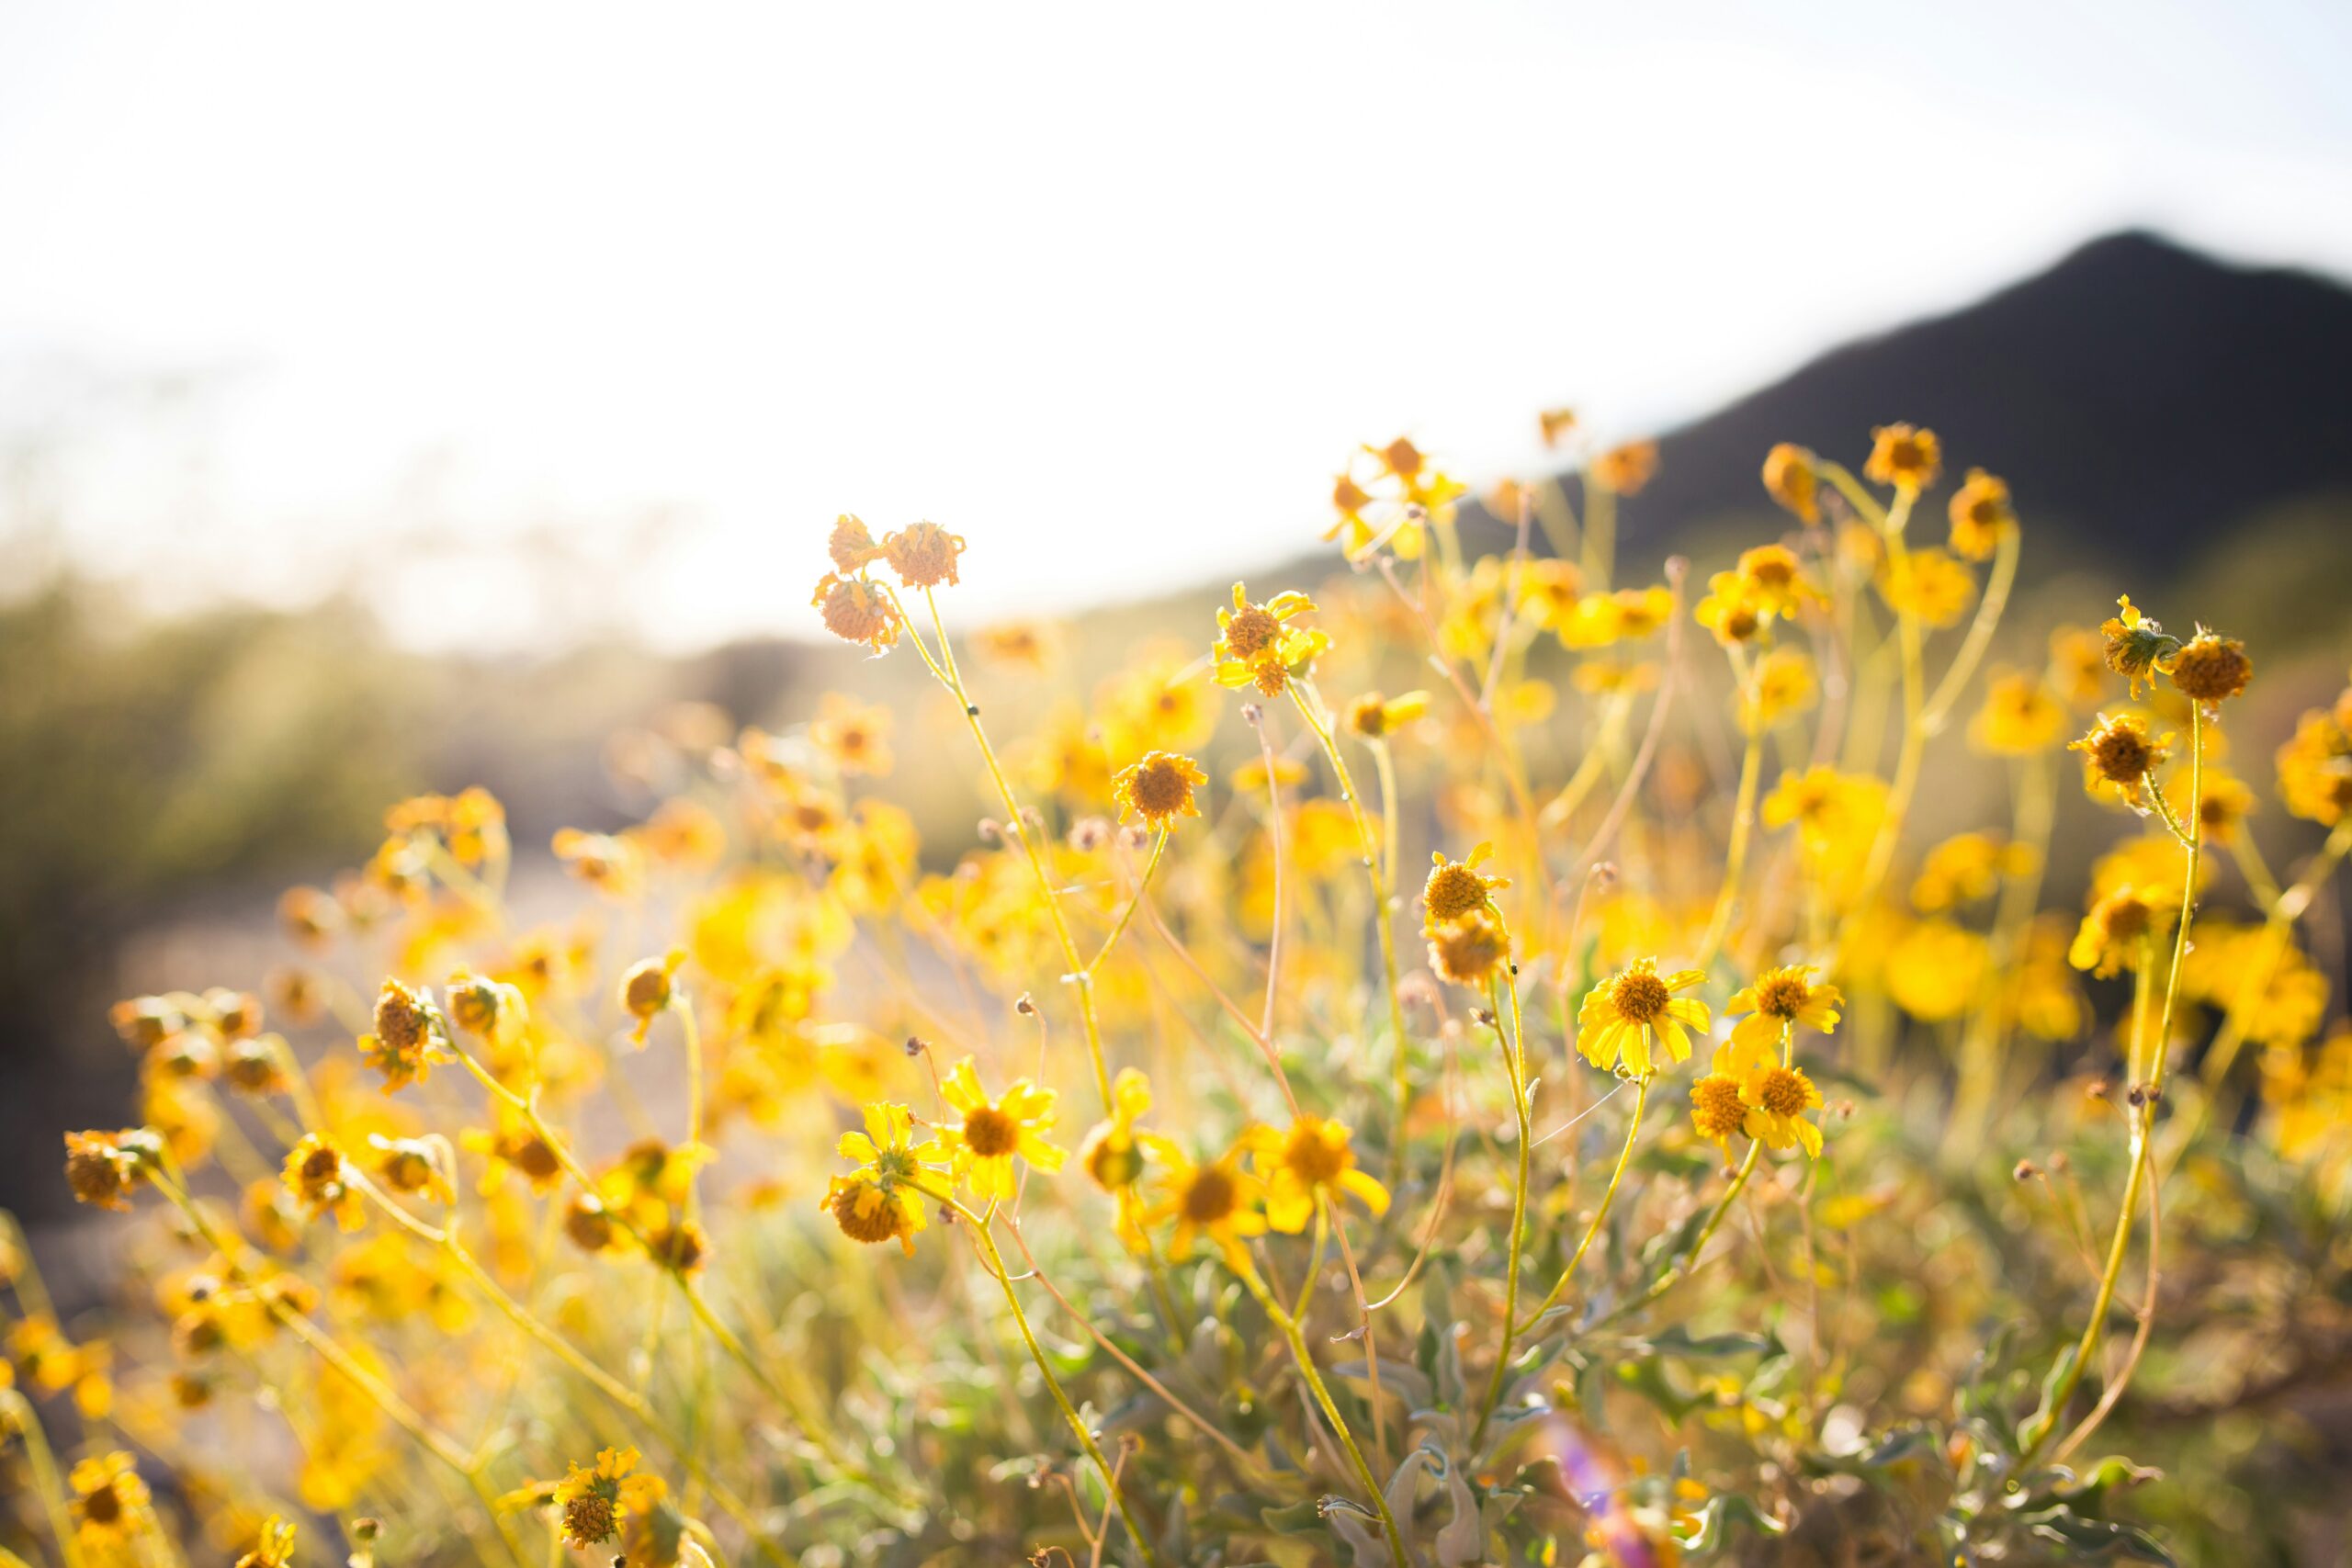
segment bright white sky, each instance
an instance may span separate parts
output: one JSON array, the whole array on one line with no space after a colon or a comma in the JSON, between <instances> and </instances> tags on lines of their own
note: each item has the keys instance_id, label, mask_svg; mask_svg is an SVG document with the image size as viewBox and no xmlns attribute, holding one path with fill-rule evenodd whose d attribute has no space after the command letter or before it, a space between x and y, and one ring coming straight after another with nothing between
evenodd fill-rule
<instances>
[{"instance_id":1,"label":"bright white sky","mask_svg":"<svg viewBox=\"0 0 2352 1568\"><path fill-rule=\"evenodd\" d=\"M166 604L220 592L297 602L359 573L412 641L527 645L618 625L670 647L814 626L806 603L833 513L854 509L879 529L927 515L969 536L965 611L1063 605L1234 574L1312 542L1333 470L1355 443L1408 432L1474 479L1535 463L1534 411L1566 401L1619 434L1696 414L1843 336L1962 302L2117 224L2148 222L2233 255L2352 271L2352 8L2339 4L1582 5L802 6L0 4L0 451L40 455L0 476L0 528L47 514L69 554ZM560 540L565 567L524 548Z\"/></svg>"}]
</instances>

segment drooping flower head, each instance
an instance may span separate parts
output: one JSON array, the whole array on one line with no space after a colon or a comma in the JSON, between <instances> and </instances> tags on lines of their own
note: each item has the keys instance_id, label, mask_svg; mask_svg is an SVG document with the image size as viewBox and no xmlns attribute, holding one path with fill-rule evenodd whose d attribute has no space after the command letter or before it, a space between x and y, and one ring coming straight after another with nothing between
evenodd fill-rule
<instances>
[{"instance_id":1,"label":"drooping flower head","mask_svg":"<svg viewBox=\"0 0 2352 1568\"><path fill-rule=\"evenodd\" d=\"M926 589L958 583L957 560L966 547L963 538L931 522L919 522L886 535L880 547L883 557L907 587Z\"/></svg>"},{"instance_id":2,"label":"drooping flower head","mask_svg":"<svg viewBox=\"0 0 2352 1568\"><path fill-rule=\"evenodd\" d=\"M865 1131L843 1134L837 1147L841 1157L859 1163L850 1174L833 1177L821 1203L845 1235L864 1244L897 1239L910 1256L914 1235L926 1226L927 1200L918 1184L950 1169L953 1156L937 1138L914 1141L912 1113L903 1105L876 1102L864 1108Z\"/></svg>"},{"instance_id":3,"label":"drooping flower head","mask_svg":"<svg viewBox=\"0 0 2352 1568\"><path fill-rule=\"evenodd\" d=\"M1152 1108L1152 1094L1146 1076L1133 1067L1123 1068L1114 1082L1112 1113L1089 1130L1077 1153L1080 1166L1103 1190L1118 1193L1131 1190L1145 1171L1145 1154L1135 1123Z\"/></svg>"},{"instance_id":4,"label":"drooping flower head","mask_svg":"<svg viewBox=\"0 0 2352 1568\"><path fill-rule=\"evenodd\" d=\"M281 1178L287 1190L312 1219L330 1214L342 1231L356 1230L364 1221L364 1200L353 1172L338 1145L327 1134L312 1133L305 1135L287 1153Z\"/></svg>"},{"instance_id":5,"label":"drooping flower head","mask_svg":"<svg viewBox=\"0 0 2352 1568\"><path fill-rule=\"evenodd\" d=\"M1473 989L1483 989L1494 979L1509 958L1509 945L1501 926L1487 914L1479 912L1437 926L1429 931L1429 953L1433 969L1447 982Z\"/></svg>"},{"instance_id":6,"label":"drooping flower head","mask_svg":"<svg viewBox=\"0 0 2352 1568\"><path fill-rule=\"evenodd\" d=\"M1690 1029L1704 1032L1710 1025L1710 1012L1704 1002L1674 995L1703 981L1702 971L1686 970L1660 976L1655 959L1644 957L1588 992L1580 1009L1577 1048L1596 1067L1611 1068L1620 1065L1634 1077L1647 1077L1654 1071L1653 1046L1661 1044L1669 1062L1686 1061L1690 1052Z\"/></svg>"},{"instance_id":7,"label":"drooping flower head","mask_svg":"<svg viewBox=\"0 0 2352 1568\"><path fill-rule=\"evenodd\" d=\"M447 1021L427 988L412 988L394 977L384 980L374 1005L371 1033L359 1037L359 1053L383 1076L383 1091L389 1095L413 1083L424 1083L432 1066L454 1060Z\"/></svg>"},{"instance_id":8,"label":"drooping flower head","mask_svg":"<svg viewBox=\"0 0 2352 1568\"><path fill-rule=\"evenodd\" d=\"M2127 595L2118 599L2119 614L2103 622L2099 629L2107 667L2128 680L2132 695L2136 701L2142 682L2152 681L2154 674L2169 667L2172 658L2181 647L2179 640L2165 633L2159 623L2139 613Z\"/></svg>"},{"instance_id":9,"label":"drooping flower head","mask_svg":"<svg viewBox=\"0 0 2352 1568\"><path fill-rule=\"evenodd\" d=\"M1011 1201L1015 1190L1013 1162L1018 1157L1048 1175L1061 1168L1068 1152L1046 1139L1055 1118L1056 1093L1023 1077L1009 1086L1001 1097L991 1100L979 1082L973 1058L966 1056L950 1070L941 1085L943 1097L963 1120L947 1130L955 1165L975 1197L983 1201Z\"/></svg>"},{"instance_id":10,"label":"drooping flower head","mask_svg":"<svg viewBox=\"0 0 2352 1568\"><path fill-rule=\"evenodd\" d=\"M619 998L624 1010L633 1019L632 1040L642 1047L654 1020L674 1004L684 1005L680 999L674 977L688 957L684 948L673 948L661 956L646 958L630 966L622 976Z\"/></svg>"},{"instance_id":11,"label":"drooping flower head","mask_svg":"<svg viewBox=\"0 0 2352 1568\"><path fill-rule=\"evenodd\" d=\"M819 609L827 629L844 640L866 646L878 654L888 650L899 639L902 625L896 608L885 590L864 577L829 573L818 585L810 603Z\"/></svg>"},{"instance_id":12,"label":"drooping flower head","mask_svg":"<svg viewBox=\"0 0 2352 1568\"><path fill-rule=\"evenodd\" d=\"M163 1143L156 1134L141 1129L124 1129L115 1133L85 1132L65 1134L67 1183L78 1201L104 1209L129 1210L129 1193L144 1177L152 1163L160 1156Z\"/></svg>"},{"instance_id":13,"label":"drooping flower head","mask_svg":"<svg viewBox=\"0 0 2352 1568\"><path fill-rule=\"evenodd\" d=\"M2222 637L2200 626L2195 636L2179 649L2170 663L2169 675L2177 690L2211 712L2216 710L2222 702L2244 693L2251 679L2252 664L2240 640Z\"/></svg>"},{"instance_id":14,"label":"drooping flower head","mask_svg":"<svg viewBox=\"0 0 2352 1568\"><path fill-rule=\"evenodd\" d=\"M838 571L844 574L854 573L881 554L867 525L854 514L843 513L838 516L828 540L828 552Z\"/></svg>"}]
</instances>

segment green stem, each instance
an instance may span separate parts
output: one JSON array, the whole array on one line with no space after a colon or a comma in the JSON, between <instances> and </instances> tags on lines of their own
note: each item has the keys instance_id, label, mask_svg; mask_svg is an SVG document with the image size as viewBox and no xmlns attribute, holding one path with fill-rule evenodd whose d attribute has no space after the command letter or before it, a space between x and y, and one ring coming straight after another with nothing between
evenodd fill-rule
<instances>
[{"instance_id":1,"label":"green stem","mask_svg":"<svg viewBox=\"0 0 2352 1568\"><path fill-rule=\"evenodd\" d=\"M2019 1456L2018 1469L2028 1467L2059 1427L2063 1414L2098 1348L2133 1229L2153 1149L2152 1126L2168 1072L2171 1025L2194 916L2201 843L2201 815L2192 811L2186 838L2184 881L2172 957L2154 1040L2143 1047L2134 1030L2133 1071L2140 1071L2143 1056L2148 1057L2148 1080L2132 1085L2132 1131L2129 1171L2116 1225L2087 1325L2045 1406L2049 1419ZM2201 706L2191 704L2190 800L2200 799L2203 743ZM2162 798L2151 782L2150 792Z\"/></svg>"},{"instance_id":2,"label":"green stem","mask_svg":"<svg viewBox=\"0 0 2352 1568\"><path fill-rule=\"evenodd\" d=\"M1532 1331L1543 1315L1557 1303L1568 1287L1580 1261L1602 1229L1629 1164L1644 1116L1647 1096L1655 1077L1646 1075L1636 1080L1636 1097L1623 1146L1599 1205L1579 1243L1551 1290L1517 1330L1522 1334Z\"/></svg>"},{"instance_id":3,"label":"green stem","mask_svg":"<svg viewBox=\"0 0 2352 1568\"><path fill-rule=\"evenodd\" d=\"M1069 1427L1099 1472L1111 1500L1144 1562L1156 1568L1159 1560L1129 1507L1114 1468L1111 1465L1043 1354L1002 1258L992 1239L988 1224L948 1194L926 1187L920 1190L950 1206L966 1224L989 1273L1001 1288L1027 1350Z\"/></svg>"},{"instance_id":4,"label":"green stem","mask_svg":"<svg viewBox=\"0 0 2352 1568\"><path fill-rule=\"evenodd\" d=\"M1504 1040L1506 1066L1511 1089L1516 1133L1516 1161L1510 1228L1509 1235L1502 1335L1470 1441L1475 1452L1499 1401L1516 1339L1520 1286L1524 1255L1525 1220L1532 1147L1532 1132L1529 1111L1521 1027L1515 975L1510 978L1512 1035ZM1498 1032L1502 1030L1499 983L1490 982L1489 996ZM1506 925L1505 952L1510 951Z\"/></svg>"},{"instance_id":5,"label":"green stem","mask_svg":"<svg viewBox=\"0 0 2352 1568\"><path fill-rule=\"evenodd\" d=\"M1283 1308L1245 1258L1239 1277L1281 1332L1317 1405L1323 1413L1366 1491L1381 1522L1394 1562L1402 1566L1411 1562L1384 1492L1314 1363L1311 1351L1295 1318Z\"/></svg>"}]
</instances>

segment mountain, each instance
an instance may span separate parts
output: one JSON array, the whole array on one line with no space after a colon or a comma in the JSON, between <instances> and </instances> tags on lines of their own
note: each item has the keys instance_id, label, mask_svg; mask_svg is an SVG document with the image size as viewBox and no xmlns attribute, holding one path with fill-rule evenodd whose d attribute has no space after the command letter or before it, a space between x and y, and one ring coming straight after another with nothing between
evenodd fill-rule
<instances>
[{"instance_id":1,"label":"mountain","mask_svg":"<svg viewBox=\"0 0 2352 1568\"><path fill-rule=\"evenodd\" d=\"M2221 530L2281 505L2314 497L2352 496L2352 289L2308 272L2233 266L2144 231L2124 231L2089 243L2042 272L1963 309L1832 350L1770 385L1661 438L1661 470L1628 510L1630 549L1656 555L1707 518L1761 505L1758 468L1773 443L1792 440L1859 468L1872 426L1901 420L1927 426L1941 436L1948 464L1981 464L2006 478L2029 525L2057 531L2070 554L2110 561L2152 549L2173 567L2203 556Z\"/></svg>"}]
</instances>

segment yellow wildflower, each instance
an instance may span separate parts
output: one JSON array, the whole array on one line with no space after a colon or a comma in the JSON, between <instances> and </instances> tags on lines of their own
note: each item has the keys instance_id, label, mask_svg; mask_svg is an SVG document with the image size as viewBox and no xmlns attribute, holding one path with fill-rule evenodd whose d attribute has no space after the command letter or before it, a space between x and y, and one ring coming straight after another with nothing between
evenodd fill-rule
<instances>
[{"instance_id":1,"label":"yellow wildflower","mask_svg":"<svg viewBox=\"0 0 2352 1568\"><path fill-rule=\"evenodd\" d=\"M1257 1126L1243 1140L1258 1157L1265 1186L1266 1222L1276 1231L1294 1234L1303 1231L1313 1216L1318 1201L1345 1191L1360 1198L1375 1217L1385 1213L1390 1201L1387 1189L1356 1165L1350 1129L1335 1121L1302 1112L1286 1131Z\"/></svg>"},{"instance_id":2,"label":"yellow wildflower","mask_svg":"<svg viewBox=\"0 0 2352 1568\"><path fill-rule=\"evenodd\" d=\"M1690 1052L1690 1029L1707 1031L1711 1021L1707 1005L1694 998L1679 998L1672 994L1700 984L1705 977L1701 970L1685 970L1660 976L1655 960L1644 957L1587 993L1580 1010L1577 1047L1593 1066L1608 1068L1620 1065L1637 1078L1653 1073L1653 1042L1661 1044L1669 1062L1686 1061Z\"/></svg>"},{"instance_id":3,"label":"yellow wildflower","mask_svg":"<svg viewBox=\"0 0 2352 1568\"><path fill-rule=\"evenodd\" d=\"M1113 795L1124 820L1140 818L1156 830L1166 831L1178 816L1201 816L1194 791L1208 781L1193 758L1155 750L1119 773L1114 779Z\"/></svg>"},{"instance_id":4,"label":"yellow wildflower","mask_svg":"<svg viewBox=\"0 0 2352 1568\"><path fill-rule=\"evenodd\" d=\"M1735 1043L1779 1046L1784 1032L1801 1025L1826 1034L1833 1032L1839 1021L1843 997L1837 987L1812 981L1813 965L1792 965L1765 970L1747 987L1736 993L1724 1008L1725 1015L1750 1014L1734 1028L1730 1038Z\"/></svg>"},{"instance_id":5,"label":"yellow wildflower","mask_svg":"<svg viewBox=\"0 0 2352 1568\"><path fill-rule=\"evenodd\" d=\"M665 1489L659 1478L636 1472L640 1456L636 1449L607 1449L601 1450L592 1470L571 1465L566 1478L554 1488L552 1498L567 1542L581 1549L613 1540L631 1516L646 1513L661 1499Z\"/></svg>"},{"instance_id":6,"label":"yellow wildflower","mask_svg":"<svg viewBox=\"0 0 2352 1568\"><path fill-rule=\"evenodd\" d=\"M1025 1077L1013 1082L1000 1098L991 1100L979 1083L973 1058L967 1055L952 1068L942 1082L942 1096L963 1120L949 1131L955 1163L973 1194L982 1201L1010 1202L1015 1192L1013 1163L1017 1156L1046 1174L1059 1170L1067 1156L1066 1151L1046 1140L1055 1117L1056 1092L1037 1086Z\"/></svg>"}]
</instances>

